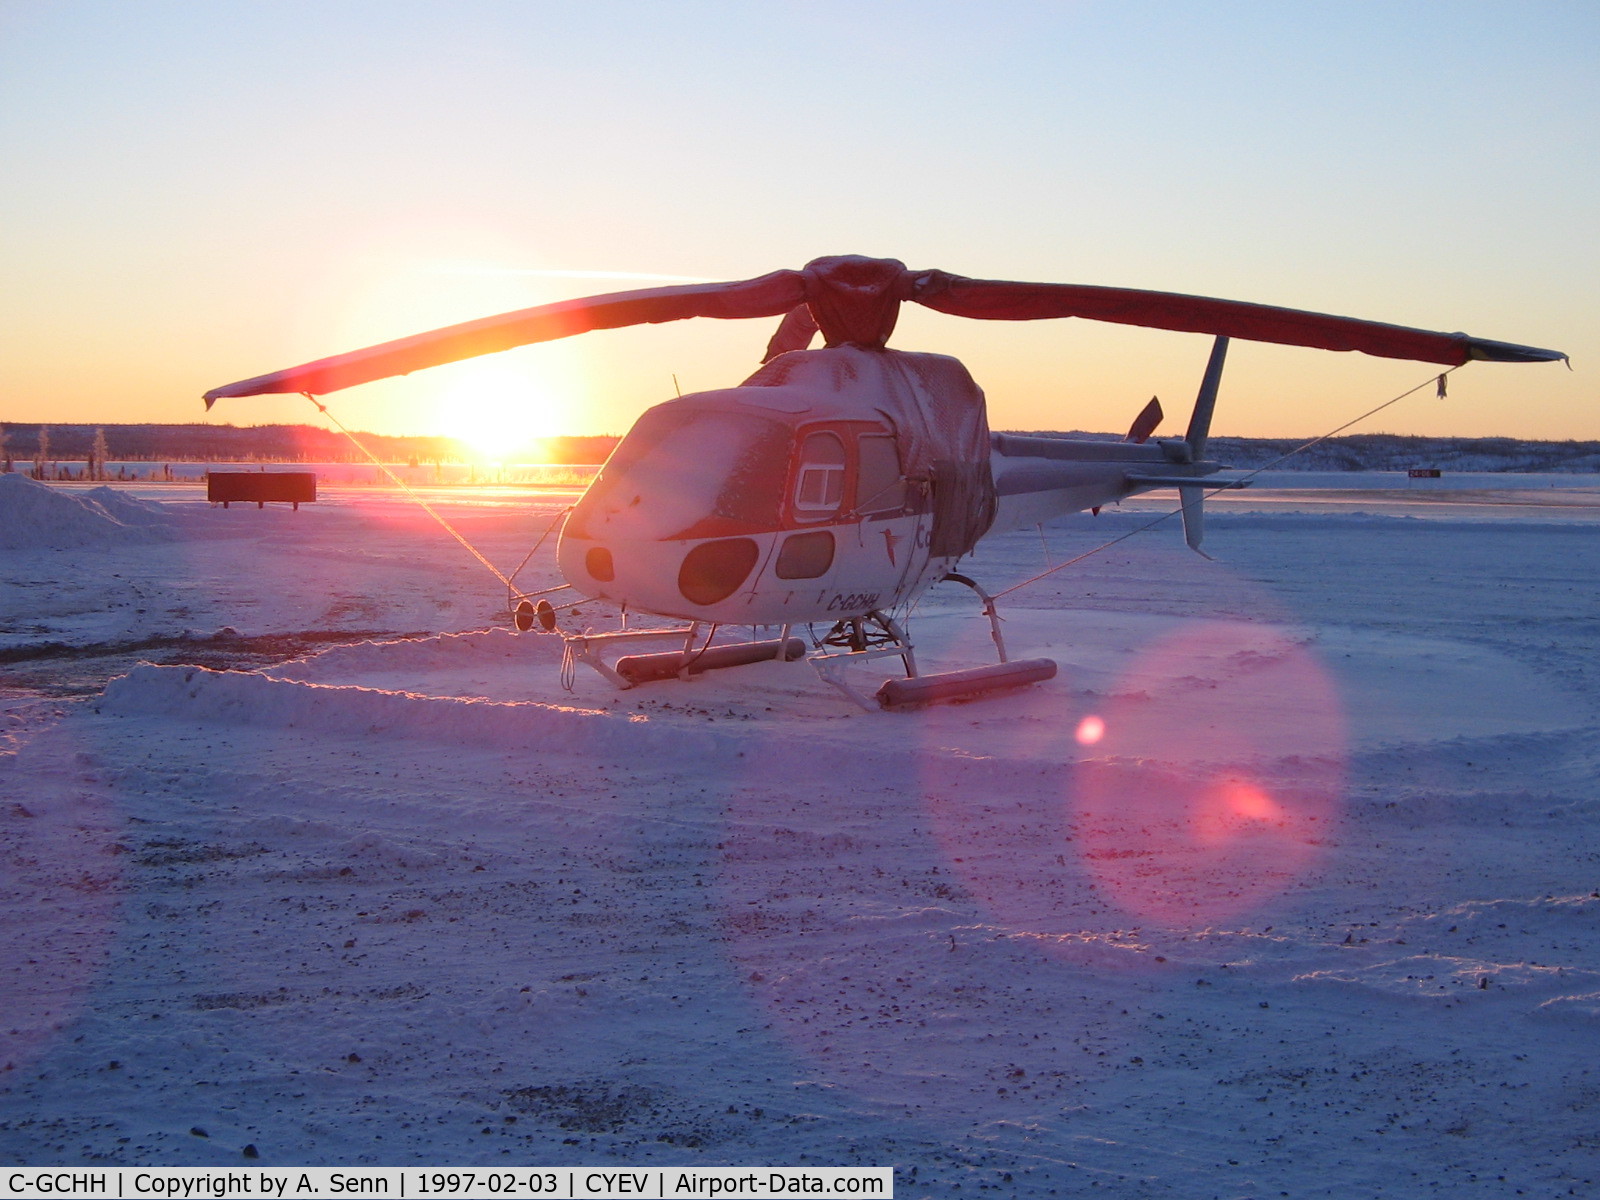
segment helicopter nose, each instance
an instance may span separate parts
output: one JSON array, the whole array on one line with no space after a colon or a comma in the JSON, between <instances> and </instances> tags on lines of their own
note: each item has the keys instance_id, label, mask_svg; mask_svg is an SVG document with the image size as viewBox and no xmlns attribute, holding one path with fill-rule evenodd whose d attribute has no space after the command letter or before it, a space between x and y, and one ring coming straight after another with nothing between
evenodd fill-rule
<instances>
[{"instance_id":1,"label":"helicopter nose","mask_svg":"<svg viewBox=\"0 0 1600 1200\"><path fill-rule=\"evenodd\" d=\"M577 538L564 538L557 552L562 574L580 593L603 598L635 610L690 619L703 615L705 609L728 600L757 573L762 557L762 543L753 537L739 536L698 541L608 539L603 543Z\"/></svg>"},{"instance_id":2,"label":"helicopter nose","mask_svg":"<svg viewBox=\"0 0 1600 1200\"><path fill-rule=\"evenodd\" d=\"M759 558L759 546L751 538L729 538L700 543L692 548L683 559L678 575L678 588L682 596L691 603L704 606L718 603L732 595L750 575Z\"/></svg>"}]
</instances>

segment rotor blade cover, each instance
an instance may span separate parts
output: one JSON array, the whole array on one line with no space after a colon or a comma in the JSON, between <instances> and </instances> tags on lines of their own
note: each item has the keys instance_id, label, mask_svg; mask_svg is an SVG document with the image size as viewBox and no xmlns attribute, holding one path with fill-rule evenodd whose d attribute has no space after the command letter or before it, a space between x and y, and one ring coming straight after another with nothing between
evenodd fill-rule
<instances>
[{"instance_id":1,"label":"rotor blade cover","mask_svg":"<svg viewBox=\"0 0 1600 1200\"><path fill-rule=\"evenodd\" d=\"M318 395L438 365L595 330L704 317L734 319L779 316L805 301L803 276L797 271L781 271L749 280L721 283L681 285L602 295L544 305L446 327L230 384L204 393L208 409L219 398L279 393L307 393Z\"/></svg>"},{"instance_id":2,"label":"rotor blade cover","mask_svg":"<svg viewBox=\"0 0 1600 1200\"><path fill-rule=\"evenodd\" d=\"M1167 330L1200 333L1330 350L1357 351L1377 356L1456 365L1475 359L1510 362L1559 361L1567 357L1556 351L1470 337L1463 333L1441 333L1365 320L1250 303L1162 292L1082 285L977 280L935 271L922 274L912 298L928 307L951 315L992 320L1029 320L1074 317Z\"/></svg>"},{"instance_id":3,"label":"rotor blade cover","mask_svg":"<svg viewBox=\"0 0 1600 1200\"><path fill-rule=\"evenodd\" d=\"M784 353L808 348L820 328L808 305L802 303L787 313L770 340L762 359L763 364Z\"/></svg>"}]
</instances>

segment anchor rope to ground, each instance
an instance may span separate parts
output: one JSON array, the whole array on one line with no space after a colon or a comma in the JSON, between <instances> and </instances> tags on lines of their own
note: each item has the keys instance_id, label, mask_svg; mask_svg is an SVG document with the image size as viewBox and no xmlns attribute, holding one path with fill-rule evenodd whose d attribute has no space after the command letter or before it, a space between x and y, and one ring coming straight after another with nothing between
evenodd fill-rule
<instances>
[{"instance_id":1,"label":"anchor rope to ground","mask_svg":"<svg viewBox=\"0 0 1600 1200\"><path fill-rule=\"evenodd\" d=\"M522 562L509 576L503 573L441 514L380 459L347 428L328 407L309 392L301 392L303 396L337 428L365 457L426 512L506 588L508 599L517 595L514 580L558 522L570 510L570 506L558 513Z\"/></svg>"},{"instance_id":2,"label":"anchor rope to ground","mask_svg":"<svg viewBox=\"0 0 1600 1200\"><path fill-rule=\"evenodd\" d=\"M1431 385L1435 386L1440 397L1445 395L1447 377L1466 364L1462 363L1436 374L1329 431L1286 452L1267 463L1249 471L1243 476L1205 492L1201 497L1202 502L1225 491L1232 490L1289 459L1314 447ZM1083 561L1153 528L1181 514L1184 509L1180 506L1074 557L994 594L993 601L1031 585L1059 571Z\"/></svg>"},{"instance_id":3,"label":"anchor rope to ground","mask_svg":"<svg viewBox=\"0 0 1600 1200\"><path fill-rule=\"evenodd\" d=\"M507 578L508 596L508 608L513 600L526 598L528 594L514 589L513 582L537 552L554 529L572 510L573 506L569 505L557 513L523 559Z\"/></svg>"}]
</instances>

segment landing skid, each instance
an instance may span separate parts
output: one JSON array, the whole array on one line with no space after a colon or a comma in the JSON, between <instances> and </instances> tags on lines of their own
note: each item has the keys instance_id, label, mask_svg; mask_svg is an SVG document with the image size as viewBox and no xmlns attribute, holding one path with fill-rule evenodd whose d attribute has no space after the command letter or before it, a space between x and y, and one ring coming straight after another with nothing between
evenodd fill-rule
<instances>
[{"instance_id":1,"label":"landing skid","mask_svg":"<svg viewBox=\"0 0 1600 1200\"><path fill-rule=\"evenodd\" d=\"M564 645L561 679L564 687L571 690L578 662L588 666L623 691L647 682L676 678L686 679L703 672L772 659L792 661L804 655L804 643L798 637L791 637L786 624L777 639L711 646L710 642L715 626L700 644L701 622L694 622L686 626L651 630L625 630L608 633L561 633ZM617 643L673 640L682 641L681 649L620 657L613 666L605 662L601 652Z\"/></svg>"},{"instance_id":2,"label":"landing skid","mask_svg":"<svg viewBox=\"0 0 1600 1200\"><path fill-rule=\"evenodd\" d=\"M822 640L823 646L845 647L844 653L821 650L809 657L820 677L866 711L884 710L903 711L938 703L957 702L1046 680L1056 675L1056 664L1050 659L1009 660L994 600L972 579L952 572L944 578L971 588L982 601L1000 661L993 666L929 674L918 673L913 646L903 628L883 613L875 611L864 617L841 621ZM888 656L899 656L904 664L906 678L886 680L871 698L849 682L844 671L851 664Z\"/></svg>"},{"instance_id":3,"label":"landing skid","mask_svg":"<svg viewBox=\"0 0 1600 1200\"><path fill-rule=\"evenodd\" d=\"M919 673L914 647L904 627L879 610L837 622L818 642L819 649L807 657L821 679L865 711L915 709L938 703L957 702L1053 678L1057 665L1050 659L1009 660L994 600L968 577L953 573L944 578L971 588L982 602L1000 661L992 666L928 674ZM690 678L703 672L769 660L792 661L805 655L805 644L784 625L777 639L713 646L714 623L702 638L702 621L683 626L602 633L571 633L555 629L563 640L562 685L572 691L577 664L583 663L622 691L647 682ZM886 680L870 697L849 680L847 668L886 657L900 657L906 678ZM527 632L537 625L550 632L555 626L555 609L542 599L537 606L524 599L515 612L517 628ZM612 665L603 654L614 646L652 641L679 641L678 649L622 656Z\"/></svg>"}]
</instances>

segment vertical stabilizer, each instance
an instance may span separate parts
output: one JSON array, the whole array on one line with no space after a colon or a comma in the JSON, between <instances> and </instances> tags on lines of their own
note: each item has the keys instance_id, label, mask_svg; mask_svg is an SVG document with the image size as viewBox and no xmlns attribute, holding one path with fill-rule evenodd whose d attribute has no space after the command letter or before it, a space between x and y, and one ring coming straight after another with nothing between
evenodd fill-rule
<instances>
[{"instance_id":1,"label":"vertical stabilizer","mask_svg":"<svg viewBox=\"0 0 1600 1200\"><path fill-rule=\"evenodd\" d=\"M1229 337L1218 335L1215 340L1199 390L1185 439L1188 444L1192 461L1199 462L1203 457L1216 402L1229 341ZM1203 505L1204 489L1198 486L1179 487L1182 520L1186 542L1190 548L1205 556L1200 547L1204 537Z\"/></svg>"},{"instance_id":2,"label":"vertical stabilizer","mask_svg":"<svg viewBox=\"0 0 1600 1200\"><path fill-rule=\"evenodd\" d=\"M1200 387L1185 440L1189 443L1193 460L1198 461L1203 455L1212 419L1229 341L1227 336L1217 336Z\"/></svg>"}]
</instances>

